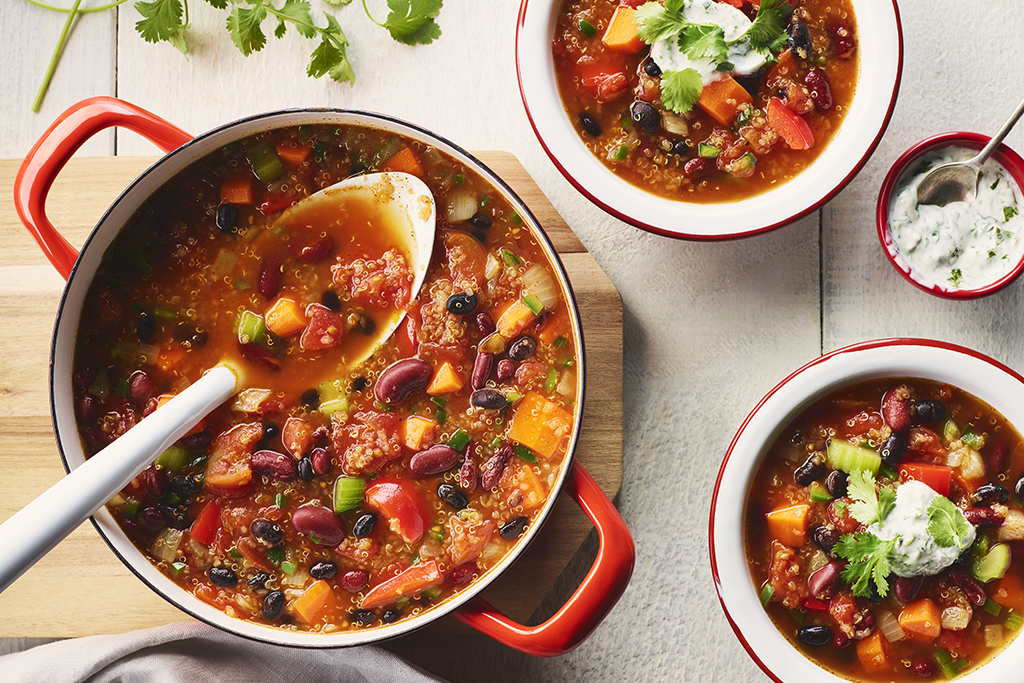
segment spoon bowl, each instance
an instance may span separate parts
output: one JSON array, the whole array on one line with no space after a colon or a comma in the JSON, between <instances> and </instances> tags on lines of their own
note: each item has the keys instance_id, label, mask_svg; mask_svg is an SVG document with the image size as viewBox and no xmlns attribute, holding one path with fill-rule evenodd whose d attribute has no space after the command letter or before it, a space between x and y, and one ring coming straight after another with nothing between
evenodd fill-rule
<instances>
[{"instance_id":1,"label":"spoon bowl","mask_svg":"<svg viewBox=\"0 0 1024 683\"><path fill-rule=\"evenodd\" d=\"M0 593L151 464L161 453L195 426L210 412L246 386L244 367L223 363L210 370L185 390L149 415L108 446L91 457L22 509L0 525L0 546L6 550L0 557ZM432 254L437 210L432 194L423 182L409 173L381 172L351 177L305 198L283 213L276 224L288 226L304 223L308 225L332 215L344 216L344 204L358 197L372 201L383 220L388 222L405 245L413 273L410 300L415 299L424 280ZM374 339L364 352L346 360L351 367L361 363L389 338L405 318L406 311L400 308L386 324L377 326Z\"/></svg>"}]
</instances>

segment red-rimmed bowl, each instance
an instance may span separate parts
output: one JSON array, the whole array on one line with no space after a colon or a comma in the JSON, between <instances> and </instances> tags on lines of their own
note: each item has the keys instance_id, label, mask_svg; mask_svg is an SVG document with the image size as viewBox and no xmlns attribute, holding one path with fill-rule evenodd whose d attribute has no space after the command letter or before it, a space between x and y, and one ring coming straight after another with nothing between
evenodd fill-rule
<instances>
[{"instance_id":1,"label":"red-rimmed bowl","mask_svg":"<svg viewBox=\"0 0 1024 683\"><path fill-rule=\"evenodd\" d=\"M719 472L712 498L709 533L712 574L723 610L738 639L756 664L777 683L804 683L808 681L850 683L804 657L777 629L759 601L759 587L755 585L747 564L745 519L747 503L756 472L774 440L790 421L816 401L845 386L886 377L913 377L954 385L988 403L1019 429L1024 423L1024 377L1004 365L976 351L944 342L919 339L886 339L860 343L828 353L796 370L768 393L747 416L729 446ZM1024 658L1024 638L1017 638L998 655L956 680L970 683L1004 679L1017 681Z\"/></svg>"},{"instance_id":2,"label":"red-rimmed bowl","mask_svg":"<svg viewBox=\"0 0 1024 683\"><path fill-rule=\"evenodd\" d=\"M946 148L959 147L980 151L991 138L977 133L957 131L939 134L928 138L912 146L896 160L885 177L878 196L876 211L877 233L886 257L900 275L916 287L930 294L943 298L958 300L980 298L994 293L1015 281L1024 269L1024 251L1020 256L1014 268L997 279L975 288L955 288L934 279L914 268L905 256L898 249L890 232L889 217L895 196L906 178L913 175L920 159ZM1015 151L1004 145L999 145L990 157L1005 168L1016 181L1018 188L1024 189L1024 160Z\"/></svg>"},{"instance_id":3,"label":"red-rimmed bowl","mask_svg":"<svg viewBox=\"0 0 1024 683\"><path fill-rule=\"evenodd\" d=\"M73 350L86 293L104 252L136 209L181 170L220 147L267 129L308 124L368 126L414 139L441 150L481 175L519 214L545 252L571 310L581 388L584 384L584 351L578 309L563 265L536 218L505 182L462 148L413 124L371 112L325 109L296 109L257 115L231 123L195 138L147 111L113 98L101 97L83 101L66 112L45 132L21 165L15 183L15 204L20 217L57 270L68 280L57 315L50 358L51 407L59 451L68 472L84 463L85 456L75 422L72 386ZM223 630L260 641L307 648L361 645L402 635L449 614L509 646L539 656L559 655L574 649L593 632L621 596L631 576L635 555L633 540L620 515L598 485L574 458L584 401L579 400L566 460L536 521L500 562L461 592L416 616L380 627L331 633L312 633L283 630L231 617L186 592L161 572L137 549L105 507L91 518L102 537L124 564L154 591L185 612ZM519 626L478 595L493 582L518 558L549 516L561 491L576 500L598 530L601 546L596 561L579 589L552 618L536 626ZM126 188L93 229L80 253L61 236L45 215L45 200L54 179L76 150L93 134L114 125L133 129L168 153Z\"/></svg>"},{"instance_id":4,"label":"red-rimmed bowl","mask_svg":"<svg viewBox=\"0 0 1024 683\"><path fill-rule=\"evenodd\" d=\"M519 86L526 112L543 149L565 178L593 203L617 218L649 232L682 239L713 240L737 238L761 233L785 225L806 215L832 199L853 179L874 151L889 122L897 97L902 72L903 44L899 12L895 0L851 0L857 20L860 69L853 102L838 132L817 160L795 178L757 196L729 203L704 204L676 201L652 195L615 175L586 148L565 112L555 78L552 45L556 19L563 0L522 0L517 23L516 55Z\"/></svg>"}]
</instances>

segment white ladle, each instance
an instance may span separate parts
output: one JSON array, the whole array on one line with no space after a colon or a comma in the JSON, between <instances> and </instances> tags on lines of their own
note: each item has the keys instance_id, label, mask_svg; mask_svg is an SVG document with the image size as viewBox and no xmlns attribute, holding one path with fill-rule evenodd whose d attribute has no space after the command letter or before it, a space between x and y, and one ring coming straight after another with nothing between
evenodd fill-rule
<instances>
[{"instance_id":1,"label":"white ladle","mask_svg":"<svg viewBox=\"0 0 1024 683\"><path fill-rule=\"evenodd\" d=\"M212 410L245 387L244 369L221 364L206 372L200 379L145 418L115 441L93 456L0 525L0 593L151 464L157 456L184 435ZM411 296L415 298L424 280L434 245L436 209L430 190L416 177L405 173L383 172L349 178L306 198L284 213L278 220L278 224L303 222L303 213L313 207L322 215L323 203L338 205L354 193L379 201L380 210L392 212L394 226L409 226L406 238L414 275ZM362 362L393 334L404 318L404 312L377 329L378 338L364 356L350 360L352 367Z\"/></svg>"}]
</instances>

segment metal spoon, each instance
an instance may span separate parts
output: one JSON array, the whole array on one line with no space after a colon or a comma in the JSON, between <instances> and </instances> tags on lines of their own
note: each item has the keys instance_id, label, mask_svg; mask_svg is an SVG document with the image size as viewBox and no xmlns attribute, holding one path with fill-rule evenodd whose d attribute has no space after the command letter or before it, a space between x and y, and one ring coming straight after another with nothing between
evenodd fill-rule
<instances>
[{"instance_id":1,"label":"metal spoon","mask_svg":"<svg viewBox=\"0 0 1024 683\"><path fill-rule=\"evenodd\" d=\"M1024 112L1024 100L1022 100L1011 116L978 154L969 160L947 164L937 167L927 174L918 186L917 193L918 204L928 204L943 206L956 201L973 201L977 194L977 187L982 165L1009 132Z\"/></svg>"},{"instance_id":2,"label":"metal spoon","mask_svg":"<svg viewBox=\"0 0 1024 683\"><path fill-rule=\"evenodd\" d=\"M212 410L246 386L244 369L224 363L212 368L193 384L145 418L108 446L88 459L66 476L0 525L0 593L151 464L157 456L184 435ZM391 211L397 225L408 225L407 243L414 275L411 296L415 297L423 283L433 249L435 229L435 203L427 186L414 175L386 172L353 177L323 190L299 202L281 216L277 224L304 222L306 212L312 208L322 217L324 202L338 206L348 196L358 193L373 199L382 211ZM387 324L377 326L378 339L363 356L348 360L352 367L362 362L389 338L405 317L403 310Z\"/></svg>"}]
</instances>

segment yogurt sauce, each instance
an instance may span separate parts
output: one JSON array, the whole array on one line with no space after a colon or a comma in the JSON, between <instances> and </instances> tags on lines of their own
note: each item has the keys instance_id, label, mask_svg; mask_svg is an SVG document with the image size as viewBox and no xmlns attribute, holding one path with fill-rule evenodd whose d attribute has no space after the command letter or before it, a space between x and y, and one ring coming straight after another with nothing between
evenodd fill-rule
<instances>
[{"instance_id":1,"label":"yogurt sauce","mask_svg":"<svg viewBox=\"0 0 1024 683\"><path fill-rule=\"evenodd\" d=\"M748 39L739 40L749 29L752 23L744 13L728 4L714 0L693 0L684 4L682 13L686 20L695 24L715 25L722 28L729 50L728 60L733 66L732 73L750 74L755 72L766 63L766 56L753 49ZM674 37L654 43L649 55L663 71L682 71L690 67L699 73L705 85L723 77L723 73L717 70L718 64L710 58L692 58L679 50L678 40Z\"/></svg>"},{"instance_id":2,"label":"yogurt sauce","mask_svg":"<svg viewBox=\"0 0 1024 683\"><path fill-rule=\"evenodd\" d=\"M891 568L896 575L906 577L936 574L952 564L966 548L972 545L976 536L975 528L969 524L969 532L960 545L955 544L947 548L939 545L928 531L928 507L939 494L926 484L912 480L899 485L895 505L881 523L876 522L868 527L867 531L884 541L899 537L891 556Z\"/></svg>"},{"instance_id":3,"label":"yogurt sauce","mask_svg":"<svg viewBox=\"0 0 1024 683\"><path fill-rule=\"evenodd\" d=\"M917 204L917 187L928 171L940 165L969 159L977 152L961 147L950 147L925 156L915 171L901 180L890 203L889 228L896 250L913 269L912 277L925 284L937 284L947 289L976 289L995 282L1013 270L1024 252L1024 217L1020 216L1021 191L1007 170L990 158L983 166L976 199L971 202L953 202L943 207Z\"/></svg>"}]
</instances>

